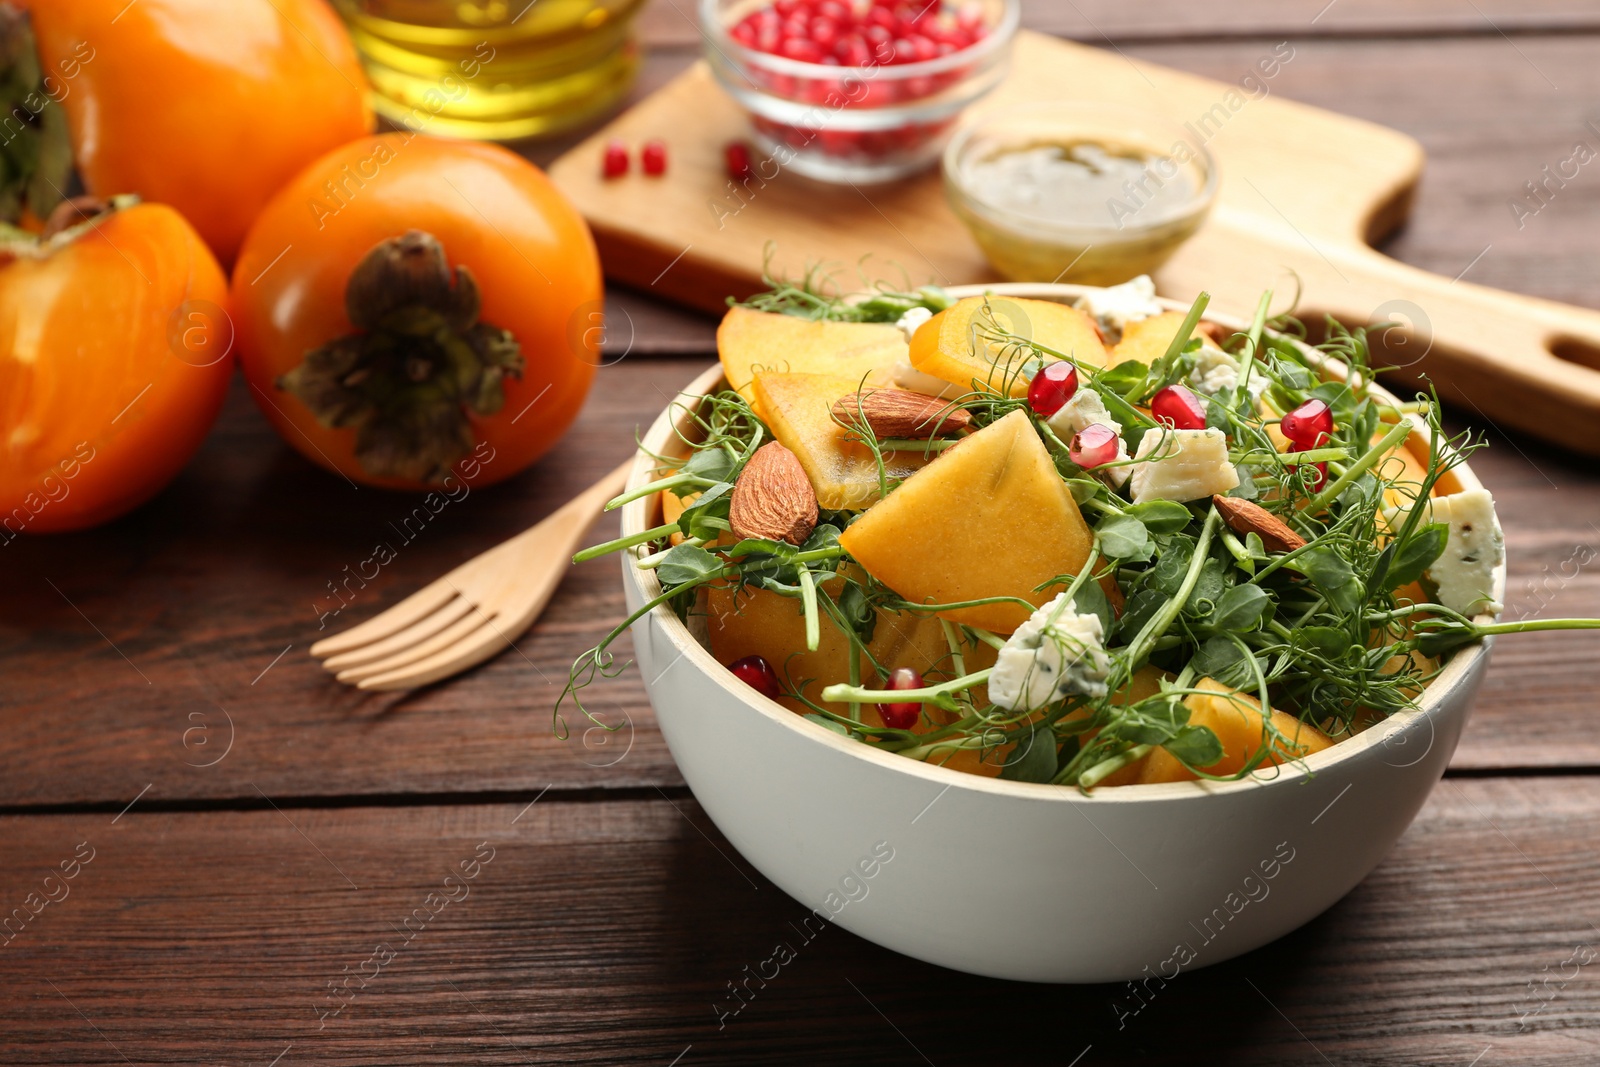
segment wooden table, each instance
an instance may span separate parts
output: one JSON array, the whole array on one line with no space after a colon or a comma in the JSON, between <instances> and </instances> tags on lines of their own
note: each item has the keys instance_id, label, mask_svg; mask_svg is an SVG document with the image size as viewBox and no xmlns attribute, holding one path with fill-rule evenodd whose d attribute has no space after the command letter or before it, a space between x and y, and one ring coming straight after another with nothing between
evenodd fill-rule
<instances>
[{"instance_id":1,"label":"wooden table","mask_svg":"<svg viewBox=\"0 0 1600 1067\"><path fill-rule=\"evenodd\" d=\"M408 501L322 475L281 444L237 387L202 453L160 499L104 530L0 547L0 913L29 917L0 935L0 1062L31 1063L776 1063L1578 1064L1600 1061L1600 852L1600 733L1593 724L1599 645L1588 635L1551 634L1503 641L1451 772L1385 864L1333 910L1274 946L1179 979L1118 1027L1119 987L1035 987L971 978L903 959L833 928L804 943L794 928L806 910L748 868L698 809L666 751L635 670L603 685L594 705L627 726L607 744L554 741L549 716L569 662L621 616L615 559L578 566L536 628L507 655L461 679L406 696L362 696L334 683L306 655L329 584L367 554ZM1242 0L1223 6L1164 0L1027 0L1027 22L1133 55L1229 80L1280 39L1297 49L1272 91L1393 125L1422 139L1431 160L1414 220L1388 250L1435 271L1581 304L1600 305L1593 238L1600 220L1600 170L1585 170L1519 229L1506 200L1596 132L1585 125L1600 88L1600 12L1587 0L1548 0L1537 14L1513 0ZM554 453L521 477L448 506L331 625L355 622L540 517L629 451L630 433L712 357L712 323L618 292L637 330L627 357L604 370L578 425ZM1511 615L1600 614L1600 475L1588 464L1500 434L1463 412L1494 446L1474 462L1499 500L1511 557ZM692 59L698 42L684 0L660 0L645 15L652 50L639 91L658 86ZM721 1026L713 1007L779 940L801 945L798 960Z\"/></svg>"}]
</instances>

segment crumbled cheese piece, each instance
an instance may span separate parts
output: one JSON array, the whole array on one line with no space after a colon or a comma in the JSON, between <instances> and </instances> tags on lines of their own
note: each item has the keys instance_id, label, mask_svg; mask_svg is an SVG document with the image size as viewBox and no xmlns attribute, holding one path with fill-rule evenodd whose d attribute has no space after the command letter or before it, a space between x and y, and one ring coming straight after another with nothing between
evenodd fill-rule
<instances>
[{"instance_id":1,"label":"crumbled cheese piece","mask_svg":"<svg viewBox=\"0 0 1600 1067\"><path fill-rule=\"evenodd\" d=\"M1185 502L1227 492L1239 485L1238 472L1228 457L1226 436L1220 429L1212 428L1190 430L1157 428L1145 431L1134 458L1145 461L1133 464L1130 482L1132 501L1137 504L1159 499Z\"/></svg>"},{"instance_id":2,"label":"crumbled cheese piece","mask_svg":"<svg viewBox=\"0 0 1600 1067\"><path fill-rule=\"evenodd\" d=\"M1444 552L1428 571L1429 575L1438 586L1440 604L1470 617L1480 613L1499 615L1504 606L1494 599L1494 572L1504 559L1503 535L1496 516L1491 493L1485 489L1476 489L1430 499L1427 520L1449 524L1449 536Z\"/></svg>"},{"instance_id":3,"label":"crumbled cheese piece","mask_svg":"<svg viewBox=\"0 0 1600 1067\"><path fill-rule=\"evenodd\" d=\"M1069 441L1071 436L1094 424L1107 425L1120 434L1123 426L1111 416L1098 392L1089 387L1080 387L1069 400L1048 419L1047 423L1060 439Z\"/></svg>"},{"instance_id":4,"label":"crumbled cheese piece","mask_svg":"<svg viewBox=\"0 0 1600 1067\"><path fill-rule=\"evenodd\" d=\"M1105 696L1110 665L1103 644L1103 630L1099 615L1078 613L1073 603L1066 601L1064 592L1039 609L1004 643L986 685L991 702L1015 712L1040 708L1074 693L1096 698Z\"/></svg>"},{"instance_id":5,"label":"crumbled cheese piece","mask_svg":"<svg viewBox=\"0 0 1600 1067\"><path fill-rule=\"evenodd\" d=\"M897 320L896 325L902 332L909 345L918 329L933 317L933 312L925 306L917 306L909 309Z\"/></svg>"},{"instance_id":6,"label":"crumbled cheese piece","mask_svg":"<svg viewBox=\"0 0 1600 1067\"><path fill-rule=\"evenodd\" d=\"M1196 355L1195 369L1188 378L1188 383L1196 392L1209 396L1236 388L1242 373L1242 368L1237 358L1221 349L1203 342ZM1257 400L1270 384L1266 375L1257 371L1252 374L1246 385L1252 399Z\"/></svg>"},{"instance_id":7,"label":"crumbled cheese piece","mask_svg":"<svg viewBox=\"0 0 1600 1067\"><path fill-rule=\"evenodd\" d=\"M908 360L903 358L895 363L891 370L891 377L897 387L922 394L943 399L950 399L964 394L965 390L960 387L915 368Z\"/></svg>"},{"instance_id":8,"label":"crumbled cheese piece","mask_svg":"<svg viewBox=\"0 0 1600 1067\"><path fill-rule=\"evenodd\" d=\"M1231 390L1237 386L1241 366L1232 355L1220 349L1207 345L1203 345L1196 354L1196 366L1187 381L1197 392L1207 395L1214 395L1224 390Z\"/></svg>"},{"instance_id":9,"label":"crumbled cheese piece","mask_svg":"<svg viewBox=\"0 0 1600 1067\"><path fill-rule=\"evenodd\" d=\"M1087 293L1082 299L1080 306L1096 318L1104 328L1119 334L1128 323L1160 314L1165 309L1155 300L1155 285L1149 275L1141 275L1127 282Z\"/></svg>"},{"instance_id":10,"label":"crumbled cheese piece","mask_svg":"<svg viewBox=\"0 0 1600 1067\"><path fill-rule=\"evenodd\" d=\"M1061 440L1070 444L1073 435L1094 424L1102 424L1110 427L1119 436L1117 461L1125 461L1129 458L1125 443L1120 440L1122 425L1110 415L1099 393L1089 387L1080 387L1071 398L1047 420L1047 425ZM1130 471L1129 466L1112 466L1099 472L1120 488L1128 479Z\"/></svg>"}]
</instances>

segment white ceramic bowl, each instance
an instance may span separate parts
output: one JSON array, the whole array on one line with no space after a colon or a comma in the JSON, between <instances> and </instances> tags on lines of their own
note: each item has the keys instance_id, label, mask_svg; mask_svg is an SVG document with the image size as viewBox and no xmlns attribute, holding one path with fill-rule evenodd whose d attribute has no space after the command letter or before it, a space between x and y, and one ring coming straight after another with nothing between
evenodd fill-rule
<instances>
[{"instance_id":1,"label":"white ceramic bowl","mask_svg":"<svg viewBox=\"0 0 1600 1067\"><path fill-rule=\"evenodd\" d=\"M880 752L805 720L736 680L664 605L638 621L632 630L637 660L670 750L701 806L749 863L807 908L870 941L918 959L985 976L1048 982L1158 981L1247 952L1304 924L1345 895L1375 867L1414 818L1456 747L1489 658L1488 646L1459 650L1422 697L1420 707L1264 779L1107 787L1085 796L1075 788L1003 781L970 775ZM1079 286L1018 284L952 289L956 298L980 292L1068 301L1086 291ZM656 579L625 552L622 566L627 603L631 611L660 591ZM622 533L649 528L656 504L644 498L625 506ZM670 406L642 440L648 450L671 451ZM680 403L721 386L720 368L692 381ZM629 485L647 481L651 462L641 454ZM1454 472L1465 489L1480 485L1463 465Z\"/></svg>"}]
</instances>

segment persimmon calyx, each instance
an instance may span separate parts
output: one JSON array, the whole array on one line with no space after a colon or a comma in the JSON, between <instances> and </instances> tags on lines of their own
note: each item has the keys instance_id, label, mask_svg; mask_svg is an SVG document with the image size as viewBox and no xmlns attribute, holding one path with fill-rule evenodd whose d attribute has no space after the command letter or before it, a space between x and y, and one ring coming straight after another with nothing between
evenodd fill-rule
<instances>
[{"instance_id":1,"label":"persimmon calyx","mask_svg":"<svg viewBox=\"0 0 1600 1067\"><path fill-rule=\"evenodd\" d=\"M21 258L40 260L46 259L96 228L107 218L138 205L142 200L135 194L123 194L104 199L88 196L73 197L59 201L44 222L42 229L36 234L0 220L0 266Z\"/></svg>"},{"instance_id":2,"label":"persimmon calyx","mask_svg":"<svg viewBox=\"0 0 1600 1067\"><path fill-rule=\"evenodd\" d=\"M62 199L74 164L65 110L47 88L28 14L0 0L0 115L5 121L5 138L0 143L0 222L17 223L29 212L37 219L44 219Z\"/></svg>"},{"instance_id":3,"label":"persimmon calyx","mask_svg":"<svg viewBox=\"0 0 1600 1067\"><path fill-rule=\"evenodd\" d=\"M356 429L355 457L371 475L437 484L477 445L471 416L495 415L504 405L504 378L520 378L525 364L517 341L508 331L480 321L481 295L471 271L459 264L452 271L441 243L429 233L414 230L376 244L351 273L345 292L347 317L358 330L307 352L302 362L278 378L276 385L302 401L324 427Z\"/></svg>"}]
</instances>

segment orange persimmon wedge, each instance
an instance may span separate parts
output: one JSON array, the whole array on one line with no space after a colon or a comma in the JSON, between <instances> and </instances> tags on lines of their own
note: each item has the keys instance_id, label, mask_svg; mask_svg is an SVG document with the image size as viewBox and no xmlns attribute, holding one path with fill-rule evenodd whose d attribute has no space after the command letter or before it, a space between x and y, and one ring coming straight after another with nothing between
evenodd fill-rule
<instances>
[{"instance_id":1,"label":"orange persimmon wedge","mask_svg":"<svg viewBox=\"0 0 1600 1067\"><path fill-rule=\"evenodd\" d=\"M1210 774L1227 775L1236 773L1246 765L1265 740L1261 707L1257 699L1205 677L1194 686L1199 692L1190 694L1183 701L1190 711L1189 724L1211 728L1222 743L1223 758L1203 769ZM1275 765L1329 748L1334 743L1317 728L1287 713L1271 710L1271 724L1289 743L1275 742L1263 763ZM1142 784L1194 780L1198 776L1165 750L1157 747L1143 760L1138 782Z\"/></svg>"},{"instance_id":2,"label":"orange persimmon wedge","mask_svg":"<svg viewBox=\"0 0 1600 1067\"><path fill-rule=\"evenodd\" d=\"M1060 590L1034 588L1060 575L1076 574L1087 562L1093 536L1028 417L1019 409L970 436L913 475L844 531L839 542L868 572L913 603L945 603L1001 596L1018 597L1038 607ZM941 611L949 619L1008 635L1025 621L1032 610L1010 602Z\"/></svg>"},{"instance_id":3,"label":"orange persimmon wedge","mask_svg":"<svg viewBox=\"0 0 1600 1067\"><path fill-rule=\"evenodd\" d=\"M918 329L910 344L910 361L916 369L967 390L976 382L1018 398L1027 394L1029 378L1021 372L1021 365L1031 353L1008 349L981 336L997 327L1072 357L1077 362L1096 368L1106 366L1106 351L1092 317L1082 310L1051 301L992 296L966 298L936 315ZM986 301L990 312L983 314Z\"/></svg>"}]
</instances>

